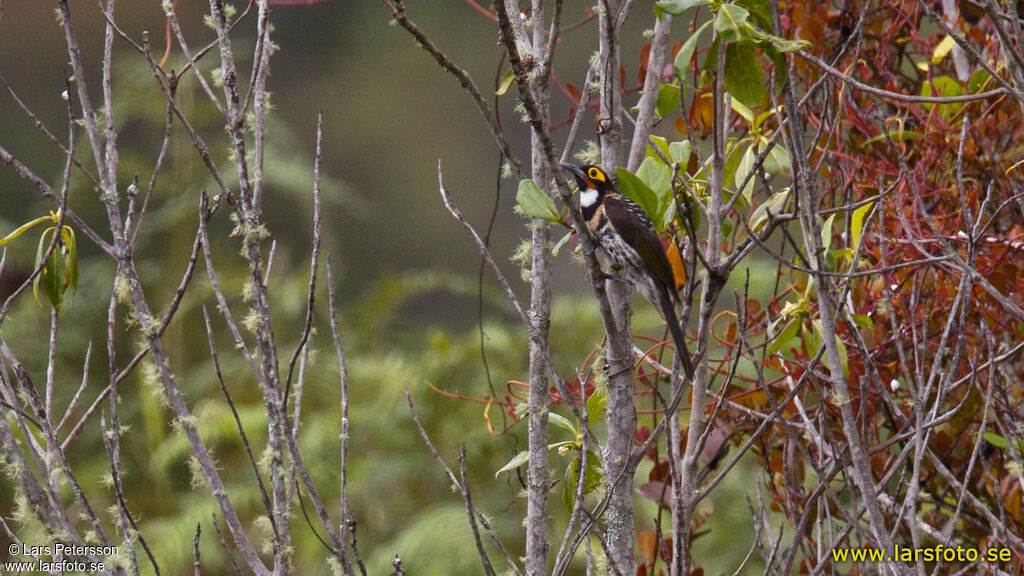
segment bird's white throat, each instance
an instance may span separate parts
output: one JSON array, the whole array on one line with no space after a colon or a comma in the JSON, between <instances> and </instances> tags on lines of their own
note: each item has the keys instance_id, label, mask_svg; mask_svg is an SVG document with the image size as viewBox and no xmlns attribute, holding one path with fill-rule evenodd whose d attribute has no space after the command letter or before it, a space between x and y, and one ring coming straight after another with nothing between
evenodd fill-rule
<instances>
[{"instance_id":1,"label":"bird's white throat","mask_svg":"<svg viewBox=\"0 0 1024 576\"><path fill-rule=\"evenodd\" d=\"M590 207L594 205L597 201L599 195L597 190L590 189L580 193L580 202L582 207Z\"/></svg>"}]
</instances>

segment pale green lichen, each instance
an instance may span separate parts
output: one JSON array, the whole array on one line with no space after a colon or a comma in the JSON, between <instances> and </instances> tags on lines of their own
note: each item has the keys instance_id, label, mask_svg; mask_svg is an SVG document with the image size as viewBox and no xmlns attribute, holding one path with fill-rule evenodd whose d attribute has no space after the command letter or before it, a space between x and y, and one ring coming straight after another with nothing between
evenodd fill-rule
<instances>
[{"instance_id":1,"label":"pale green lichen","mask_svg":"<svg viewBox=\"0 0 1024 576\"><path fill-rule=\"evenodd\" d=\"M516 247L510 259L515 264L519 266L520 270L520 274L523 281L528 283L530 281L532 274L530 267L532 260L532 247L530 241L522 240Z\"/></svg>"},{"instance_id":2,"label":"pale green lichen","mask_svg":"<svg viewBox=\"0 0 1024 576\"><path fill-rule=\"evenodd\" d=\"M211 78L215 86L219 88L223 88L224 82L224 74L222 68L218 67L210 71Z\"/></svg>"},{"instance_id":3,"label":"pale green lichen","mask_svg":"<svg viewBox=\"0 0 1024 576\"><path fill-rule=\"evenodd\" d=\"M242 319L241 323L251 334L257 334L263 325L264 319L262 315L255 309L250 309L248 313Z\"/></svg>"},{"instance_id":4,"label":"pale green lichen","mask_svg":"<svg viewBox=\"0 0 1024 576\"><path fill-rule=\"evenodd\" d=\"M244 302L251 303L253 298L253 286L251 277L247 277L247 278L243 284L241 291L241 295Z\"/></svg>"},{"instance_id":5,"label":"pale green lichen","mask_svg":"<svg viewBox=\"0 0 1024 576\"><path fill-rule=\"evenodd\" d=\"M197 416L190 414L189 415L177 417L172 422L172 429L179 434L184 434L189 429L195 429L197 426L199 421Z\"/></svg>"},{"instance_id":6,"label":"pale green lichen","mask_svg":"<svg viewBox=\"0 0 1024 576\"><path fill-rule=\"evenodd\" d=\"M269 472L271 467L272 462L278 454L269 444L263 451L260 458L257 463L260 470L265 473Z\"/></svg>"},{"instance_id":7,"label":"pale green lichen","mask_svg":"<svg viewBox=\"0 0 1024 576\"><path fill-rule=\"evenodd\" d=\"M118 304L127 305L132 301L132 296L130 284L127 279L123 274L118 274L115 279L114 286L114 290Z\"/></svg>"},{"instance_id":8,"label":"pale green lichen","mask_svg":"<svg viewBox=\"0 0 1024 576\"><path fill-rule=\"evenodd\" d=\"M190 485L193 490L209 489L210 485L200 462L197 457L193 456L187 460L190 476ZM212 449L209 449L209 456L212 461L214 459Z\"/></svg>"},{"instance_id":9,"label":"pale green lichen","mask_svg":"<svg viewBox=\"0 0 1024 576\"><path fill-rule=\"evenodd\" d=\"M155 364L147 358L143 360L139 368L143 384L158 401L160 405L166 408L170 406L169 400L163 387L159 372Z\"/></svg>"},{"instance_id":10,"label":"pale green lichen","mask_svg":"<svg viewBox=\"0 0 1024 576\"><path fill-rule=\"evenodd\" d=\"M575 154L575 158L584 164L592 164L597 165L601 163L601 152L599 144L595 141L591 140L586 140L583 148Z\"/></svg>"},{"instance_id":11,"label":"pale green lichen","mask_svg":"<svg viewBox=\"0 0 1024 576\"><path fill-rule=\"evenodd\" d=\"M262 515L253 520L253 525L256 529L261 539L261 549L262 553L268 555L273 554L274 548L274 533L273 524L268 516Z\"/></svg>"},{"instance_id":12,"label":"pale green lichen","mask_svg":"<svg viewBox=\"0 0 1024 576\"><path fill-rule=\"evenodd\" d=\"M595 387L595 392L607 393L608 385L608 376L605 368L606 360L606 350L602 346L594 355L589 369L592 375L592 380Z\"/></svg>"}]
</instances>

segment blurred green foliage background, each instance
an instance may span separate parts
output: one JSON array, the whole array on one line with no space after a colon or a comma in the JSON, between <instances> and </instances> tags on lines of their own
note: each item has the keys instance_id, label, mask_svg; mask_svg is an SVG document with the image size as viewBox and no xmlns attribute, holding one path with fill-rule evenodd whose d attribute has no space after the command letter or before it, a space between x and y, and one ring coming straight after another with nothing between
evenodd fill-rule
<instances>
[{"instance_id":1,"label":"blurred green foliage background","mask_svg":"<svg viewBox=\"0 0 1024 576\"><path fill-rule=\"evenodd\" d=\"M324 251L336 262L342 331L352 380L351 502L357 518L361 548L374 573L384 573L397 553L410 575L465 574L479 570L462 504L416 433L403 394L408 387L436 445L454 466L460 443L466 445L475 500L491 517L512 550L521 549L519 520L524 507L517 478L493 473L526 445L523 422L501 437L488 434L483 404L442 396L425 384L473 397L504 394L507 380L526 380L526 334L488 270L478 292L479 255L460 227L444 210L437 191L436 162L443 159L447 184L469 221L484 232L495 209L492 247L498 261L525 302L527 287L510 257L520 239L528 236L526 221L513 213L515 183L504 179L497 200L498 154L468 95L396 26L381 3L340 0L273 10L274 40L281 48L272 61L273 112L268 129L266 221L277 246L270 284L276 333L287 355L297 342L304 315L311 237L314 128L318 109L325 113ZM187 441L175 431L146 364L120 387L121 422L132 426L122 441L127 499L165 575L190 571L192 531L203 521L203 564L217 571L227 562L209 526L216 505L206 489L191 487ZM235 504L250 520L261 512L252 472L212 370L201 316L204 305L212 314L225 377L256 450L262 449L263 409L256 383L218 317L202 264L164 341L207 444L213 448ZM159 180L144 223L136 259L152 304L162 313L184 270L197 224L198 193L213 183L178 125L165 174ZM62 138L66 131L62 93L69 72L63 37L49 2L7 2L0 24L0 72L40 119ZM85 349L93 343L86 404L106 385L105 320L113 273L112 262L80 235L81 279L77 294L61 314L57 371L58 405L62 411L81 380ZM326 290L319 291L315 360L307 372L300 443L315 479L336 511L340 418L337 366L326 323ZM164 102L144 60L119 41L114 77L123 184L136 173L147 182L162 136ZM459 0L410 2L410 16L489 92L500 65L496 27ZM564 251L556 262L557 294L553 331L554 358L561 374L572 374L603 333L582 270ZM698 540L695 551L707 574L733 569L749 545L749 516L742 498L750 483L716 491L712 526L730 527ZM49 181L59 183L63 159L5 93L0 96L0 143ZM2 334L39 383L45 373L48 312L26 295L13 307ZM72 462L97 510L113 504L112 491L99 482L108 472L96 417L72 446ZM0 235L54 208L11 169L0 169ZM191 76L183 80L179 100L206 138L226 174L232 174L221 120ZM225 289L241 313L244 266L225 211L212 223L216 263ZM119 3L117 22L137 39L148 29L155 52L162 51L164 21L159 1ZM565 37L555 64L560 79L580 85L594 42L595 22ZM103 19L93 3L74 2L75 23L94 87L98 81ZM299 573L326 573L325 555L297 509L294 521ZM633 76L652 14L647 3L638 3L624 33L623 63ZM70 206L101 231L105 218L95 192L83 177L74 178ZM193 47L214 37L201 21L206 2L180 2L179 14ZM529 137L508 94L497 108L522 157ZM27 238L8 247L8 276L31 271L36 243ZM139 349L137 332L119 323L119 367ZM5 476L0 479L0 513L10 519L18 514L14 488ZM633 322L637 332L659 335L659 319L644 307ZM235 34L240 60L252 51L254 19ZM568 116L569 100L556 95L552 116L559 122ZM586 3L566 0L567 21L582 17ZM41 527L21 526L22 540L42 539ZM655 511L645 502L640 529L650 529ZM565 519L554 489L555 535ZM553 477L560 478L568 460L555 456ZM479 328L483 329L489 374L481 358ZM168 66L180 68L184 56L176 49ZM500 408L490 410L491 424L501 428ZM206 73L217 64L208 56L201 66ZM92 158L82 137L79 157ZM584 122L584 138L594 137L590 122Z\"/></svg>"}]
</instances>

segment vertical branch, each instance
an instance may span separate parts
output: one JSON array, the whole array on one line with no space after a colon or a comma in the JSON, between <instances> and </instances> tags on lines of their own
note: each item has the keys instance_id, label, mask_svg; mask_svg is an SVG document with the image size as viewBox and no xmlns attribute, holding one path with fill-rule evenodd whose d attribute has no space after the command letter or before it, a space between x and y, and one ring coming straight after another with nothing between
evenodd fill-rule
<instances>
[{"instance_id":1,"label":"vertical branch","mask_svg":"<svg viewBox=\"0 0 1024 576\"><path fill-rule=\"evenodd\" d=\"M684 450L679 465L680 472L676 488L682 500L674 511L673 525L678 532L674 537L682 541L675 547L678 555L673 558L672 575L689 575L691 566L689 547L693 534L693 518L698 499L698 461L701 439L707 426L706 403L710 378L707 357L715 303L724 281L720 274L723 215L726 136L728 127L728 109L724 84L725 48L718 50L713 89L713 110L711 176L707 214L707 237L704 260L708 270L706 280L702 283L698 317L696 356L698 360L692 385L691 406ZM675 442L682 443L681 436Z\"/></svg>"},{"instance_id":2,"label":"vertical branch","mask_svg":"<svg viewBox=\"0 0 1024 576\"><path fill-rule=\"evenodd\" d=\"M549 434L548 415L550 402L548 377L549 337L551 321L551 241L550 225L538 219L533 220L531 242L532 256L531 279L531 321L529 329L529 367L530 389L528 404L528 449L530 454L527 478L528 501L527 506L527 574L542 574L546 571L548 546L548 496L549 492L548 455ZM544 163L533 163L534 181L542 180Z\"/></svg>"},{"instance_id":3,"label":"vertical branch","mask_svg":"<svg viewBox=\"0 0 1024 576\"><path fill-rule=\"evenodd\" d=\"M529 348L528 449L526 539L526 574L546 574L549 543L548 532L548 498L549 490L548 453L549 436L548 417L550 401L549 390L549 338L551 319L551 226L536 217L531 223L531 252ZM540 189L546 189L552 180L551 165L545 160L544 135L537 127L550 125L549 101L549 75L540 74L519 85L521 91L529 93L535 114L531 138L531 178ZM515 42L516 56L528 62L528 68L543 62L550 64L544 42L544 19L543 0L532 0L531 11L533 38L529 37L521 19L506 17L510 13L519 13L518 1L506 0L503 11L505 26L502 34L510 34Z\"/></svg>"},{"instance_id":4,"label":"vertical branch","mask_svg":"<svg viewBox=\"0 0 1024 576\"><path fill-rule=\"evenodd\" d=\"M609 377L607 408L608 422L607 443L604 450L605 477L609 484L607 488L610 495L606 516L607 540L610 547L606 552L613 564L626 575L635 573L634 548L634 521L632 476L627 470L637 417L633 401L633 369L631 319L631 287L623 283L611 282L606 288L616 330L607 339L606 357ZM623 138L620 114L621 98L619 35L619 17L622 0L601 0L599 11L599 75L600 89L599 136L602 162L606 169L612 170L618 165Z\"/></svg>"},{"instance_id":5,"label":"vertical branch","mask_svg":"<svg viewBox=\"0 0 1024 576\"><path fill-rule=\"evenodd\" d=\"M85 81L86 75L77 38L74 32L68 0L58 0L58 7L60 11L60 17L65 33L65 39L77 90L87 136L89 140L95 164L99 172L99 178L104 192L111 193L114 183L110 181L110 174L104 169L103 150L95 114Z\"/></svg>"},{"instance_id":6,"label":"vertical branch","mask_svg":"<svg viewBox=\"0 0 1024 576\"><path fill-rule=\"evenodd\" d=\"M272 325L267 286L263 276L263 256L260 244L266 233L252 194L252 181L249 173L244 129L245 113L241 106L238 72L234 61L225 8L223 0L210 0L210 8L218 38L227 112L226 117L228 130L231 136L238 175L240 201L239 214L243 229L243 253L249 266L249 278L252 288L252 307L259 320L256 330L257 350L260 362L258 376L263 384L263 397L267 422L270 457L270 471L274 508L274 525L279 528L274 538L274 573L279 574L290 572L291 558L291 540L288 528L292 503L287 486L287 471L284 459L286 450L294 440L288 433L275 336ZM261 67L256 76L257 83L263 82L269 71L268 61L262 59L253 65ZM256 141L263 140L262 124L258 124L261 129L252 134ZM267 0L261 0L261 18L265 18ZM292 450L292 456L297 457L297 450Z\"/></svg>"},{"instance_id":7,"label":"vertical branch","mask_svg":"<svg viewBox=\"0 0 1024 576\"><path fill-rule=\"evenodd\" d=\"M56 358L57 350L58 320L58 313L56 308L51 307L50 330L49 336L48 357L46 376L45 399L45 417L48 425L52 425L53 421L53 400Z\"/></svg>"},{"instance_id":8,"label":"vertical branch","mask_svg":"<svg viewBox=\"0 0 1024 576\"><path fill-rule=\"evenodd\" d=\"M795 115L799 109L793 83L796 72L792 55L786 54L789 75L783 87L786 114L783 129L786 133L786 145L794 166L794 186L798 193L800 217L805 249L818 295L818 307L830 383L840 409L843 430L850 450L856 485L861 494L876 547L892 551L893 542L880 509L868 454L861 440L847 382L843 370L836 332L836 305L832 282L827 275L821 272L825 269L820 227L816 213L819 201L815 173L808 165L804 147L802 126ZM781 29L778 0L772 0L771 7L774 31L777 35ZM886 563L885 571L899 571L894 563Z\"/></svg>"},{"instance_id":9,"label":"vertical branch","mask_svg":"<svg viewBox=\"0 0 1024 576\"><path fill-rule=\"evenodd\" d=\"M254 210L258 213L261 208L263 183L265 112L267 104L266 85L272 48L270 39L269 12L269 6L266 0L259 1L257 52L254 56L253 79L250 89L253 99L255 141L254 146L253 196L252 201Z\"/></svg>"},{"instance_id":10,"label":"vertical branch","mask_svg":"<svg viewBox=\"0 0 1024 576\"><path fill-rule=\"evenodd\" d=\"M599 8L599 36L600 70L599 78L601 86L600 95L599 139L601 148L602 161L606 168L611 169L618 165L623 138L620 111L622 107L621 99L620 62L618 15L623 0L601 0Z\"/></svg>"},{"instance_id":11,"label":"vertical branch","mask_svg":"<svg viewBox=\"0 0 1024 576\"><path fill-rule=\"evenodd\" d=\"M647 71L639 103L639 111L637 115L636 124L630 147L627 168L631 171L635 171L643 160L649 138L653 127L655 112L661 81L661 72L666 54L668 50L672 16L666 12L660 18L656 18L647 65Z\"/></svg>"},{"instance_id":12,"label":"vertical branch","mask_svg":"<svg viewBox=\"0 0 1024 576\"><path fill-rule=\"evenodd\" d=\"M129 551L129 557L134 575L139 573L138 560L132 540L132 530L128 521L130 514L124 501L122 485L122 475L120 463L120 425L118 409L118 398L116 381L117 375L115 335L117 298L116 287L112 290L108 309L107 334L108 376L112 392L109 397L111 420L111 425L108 429L101 413L101 429L103 433L103 440L110 465L110 471L118 506L120 529L125 545ZM156 573L160 573L154 561L153 565Z\"/></svg>"},{"instance_id":13,"label":"vertical branch","mask_svg":"<svg viewBox=\"0 0 1024 576\"><path fill-rule=\"evenodd\" d=\"M347 497L348 469L349 434L349 379L346 361L337 320L334 273L332 260L328 255L327 268L327 278L329 318L337 360L339 365L340 385L341 429L340 464L340 491L339 508L340 508L338 533L342 535L340 549L336 551L339 557L346 575L351 576L355 573L348 558L347 548L344 544L344 536L348 522L349 511Z\"/></svg>"},{"instance_id":14,"label":"vertical branch","mask_svg":"<svg viewBox=\"0 0 1024 576\"><path fill-rule=\"evenodd\" d=\"M193 540L193 572L194 576L201 576L200 550L199 543L201 532L201 524L197 522Z\"/></svg>"},{"instance_id":15,"label":"vertical branch","mask_svg":"<svg viewBox=\"0 0 1024 576\"><path fill-rule=\"evenodd\" d=\"M112 82L114 26L113 21L115 0L107 0L106 7L106 20L102 66L102 85L105 125L105 167L110 187L109 192L116 193L118 154L114 114ZM104 166L98 166L99 171L103 172Z\"/></svg>"}]
</instances>

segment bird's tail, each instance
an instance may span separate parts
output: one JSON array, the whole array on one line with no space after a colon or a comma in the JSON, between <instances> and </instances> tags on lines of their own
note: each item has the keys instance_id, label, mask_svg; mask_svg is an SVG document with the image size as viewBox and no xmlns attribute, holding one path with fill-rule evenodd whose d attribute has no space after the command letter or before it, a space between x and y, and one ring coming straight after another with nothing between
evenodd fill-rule
<instances>
[{"instance_id":1,"label":"bird's tail","mask_svg":"<svg viewBox=\"0 0 1024 576\"><path fill-rule=\"evenodd\" d=\"M680 326L675 310L674 304L668 294L664 294L662 298L662 307L665 319L673 338L676 347L676 351L687 379L692 382L694 375L694 370L691 357L687 347L684 333Z\"/></svg>"}]
</instances>

